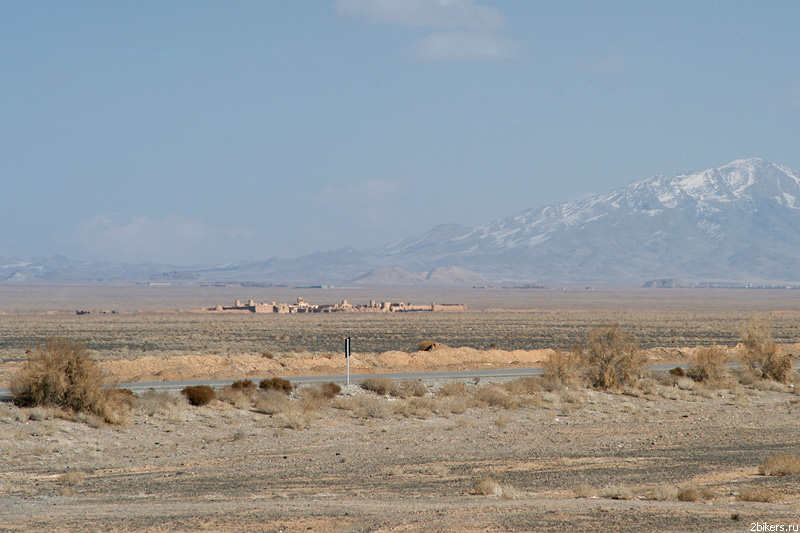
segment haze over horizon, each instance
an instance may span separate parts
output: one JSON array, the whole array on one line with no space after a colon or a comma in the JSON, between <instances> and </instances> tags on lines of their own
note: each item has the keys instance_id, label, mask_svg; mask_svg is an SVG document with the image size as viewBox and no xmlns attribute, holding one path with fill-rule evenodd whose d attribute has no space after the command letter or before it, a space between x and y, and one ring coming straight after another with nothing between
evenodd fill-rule
<instances>
[{"instance_id":1,"label":"haze over horizon","mask_svg":"<svg viewBox=\"0 0 800 533\"><path fill-rule=\"evenodd\" d=\"M3 190L0 213L0 256L32 257L61 254L74 259L190 264L296 256L346 246L364 249L408 237L442 223L480 225L528 209L612 190L632 181L703 170L752 156L800 170L800 38L796 29L800 4L725 2L518 2L479 0L334 0L326 2L134 2L0 2L0 168Z\"/></svg>"}]
</instances>

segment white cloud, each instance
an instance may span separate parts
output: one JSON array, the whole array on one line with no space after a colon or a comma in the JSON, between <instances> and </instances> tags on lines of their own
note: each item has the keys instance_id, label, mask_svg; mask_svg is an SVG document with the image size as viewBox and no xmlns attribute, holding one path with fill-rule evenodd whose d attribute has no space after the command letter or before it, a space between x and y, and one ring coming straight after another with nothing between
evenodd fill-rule
<instances>
[{"instance_id":1,"label":"white cloud","mask_svg":"<svg viewBox=\"0 0 800 533\"><path fill-rule=\"evenodd\" d=\"M417 41L414 45L415 52L419 58L428 61L462 61L503 59L514 56L520 47L517 42L501 38L489 33L449 32L437 32Z\"/></svg>"},{"instance_id":2,"label":"white cloud","mask_svg":"<svg viewBox=\"0 0 800 533\"><path fill-rule=\"evenodd\" d=\"M512 57L520 47L518 43L498 36L496 31L507 23L507 17L495 8L478 5L474 0L338 0L337 7L340 12L357 19L400 26L433 28L437 31L417 41L413 47L414 53L421 59L428 61L453 61L492 60Z\"/></svg>"},{"instance_id":3,"label":"white cloud","mask_svg":"<svg viewBox=\"0 0 800 533\"><path fill-rule=\"evenodd\" d=\"M610 73L619 72L632 69L632 65L622 57L616 54L599 57L591 57L586 59L578 65L578 69L586 71L605 73Z\"/></svg>"},{"instance_id":4,"label":"white cloud","mask_svg":"<svg viewBox=\"0 0 800 533\"><path fill-rule=\"evenodd\" d=\"M336 5L339 11L355 18L361 18L374 23L387 23L401 26L422 27L431 27L443 29L466 29L484 31L492 31L506 23L507 19L501 12L494 8L477 5L473 0L339 0Z\"/></svg>"},{"instance_id":5,"label":"white cloud","mask_svg":"<svg viewBox=\"0 0 800 533\"><path fill-rule=\"evenodd\" d=\"M213 251L228 248L232 240L251 237L252 233L247 228L227 229L214 228L195 218L188 218L177 215L169 215L159 219L141 215L126 218L116 214L103 214L88 218L77 226L73 234L74 239L87 250L108 260L132 262L164 262L183 265L199 262L210 261Z\"/></svg>"}]
</instances>

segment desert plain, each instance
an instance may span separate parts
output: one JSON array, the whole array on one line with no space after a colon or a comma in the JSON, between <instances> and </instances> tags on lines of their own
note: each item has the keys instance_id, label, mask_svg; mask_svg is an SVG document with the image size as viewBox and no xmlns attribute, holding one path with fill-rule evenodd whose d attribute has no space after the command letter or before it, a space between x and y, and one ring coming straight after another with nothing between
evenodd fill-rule
<instances>
[{"instance_id":1,"label":"desert plain","mask_svg":"<svg viewBox=\"0 0 800 533\"><path fill-rule=\"evenodd\" d=\"M719 345L735 362L743 325L754 313L768 318L774 338L786 353L800 353L800 294L797 290L560 288L546 289L296 289L285 287L0 287L0 386L7 387L31 350L54 334L86 344L109 382L122 383L208 379L253 380L331 375L342 390L329 398L318 384L300 383L290 395L217 387L215 401L194 407L179 393L158 389L139 391L122 423L108 424L94 416L42 407L20 408L8 401L0 402L0 531L759 531L800 530L800 474L775 475L765 466L772 457L800 455L800 402L796 371L787 383L755 378L739 368L728 368L726 377L709 384L664 372L646 371L637 384L608 392L581 382L563 383L538 377L396 379L392 372L539 368L555 348L567 351L576 338L585 339L593 328L616 324L638 341L650 364L687 365L699 347ZM292 301L299 296L316 303L384 301L466 303L467 311L455 313L351 313L295 315L215 314L199 310L235 300ZM344 386L343 340L352 338L351 373L383 375L382 387ZM416 351L423 339L441 343L435 351Z\"/></svg>"}]
</instances>

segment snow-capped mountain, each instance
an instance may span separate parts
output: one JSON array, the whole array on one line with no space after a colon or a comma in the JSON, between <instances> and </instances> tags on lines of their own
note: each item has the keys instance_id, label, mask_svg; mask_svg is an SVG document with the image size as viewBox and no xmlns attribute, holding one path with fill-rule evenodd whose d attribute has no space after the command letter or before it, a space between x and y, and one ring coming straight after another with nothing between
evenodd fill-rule
<instances>
[{"instance_id":1,"label":"snow-capped mountain","mask_svg":"<svg viewBox=\"0 0 800 533\"><path fill-rule=\"evenodd\" d=\"M380 258L419 262L424 256L432 260L431 265L452 264L473 270L493 279L537 281L589 281L623 283L638 283L652 278L678 277L700 281L800 281L800 172L754 158L734 161L720 168L670 177L658 176L645 181L635 182L610 193L524 211L514 216L471 229L450 226L436 228L427 234L387 246L376 253ZM432 235L450 234L439 242Z\"/></svg>"},{"instance_id":2,"label":"snow-capped mountain","mask_svg":"<svg viewBox=\"0 0 800 533\"><path fill-rule=\"evenodd\" d=\"M653 279L681 279L688 282L800 283L800 172L755 158L735 161L718 168L671 177L659 176L630 184L609 193L523 211L511 217L473 228L452 224L437 226L426 233L372 250L358 250L348 247L292 259L273 258L265 261L246 261L202 268L184 268L153 265L115 265L108 263L81 263L59 258L29 261L0 258L0 282L17 283L171 279L281 283L309 282L333 284L382 279L392 279L396 284L407 278L416 284L431 271L438 274L424 279L430 284L466 284L479 275L493 281L547 284L578 282L638 285Z\"/></svg>"}]
</instances>

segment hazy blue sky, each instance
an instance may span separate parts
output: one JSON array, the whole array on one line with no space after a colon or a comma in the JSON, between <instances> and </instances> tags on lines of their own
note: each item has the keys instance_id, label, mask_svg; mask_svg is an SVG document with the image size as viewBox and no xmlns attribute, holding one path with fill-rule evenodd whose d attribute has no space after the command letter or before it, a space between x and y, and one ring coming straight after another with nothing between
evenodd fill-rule
<instances>
[{"instance_id":1,"label":"hazy blue sky","mask_svg":"<svg viewBox=\"0 0 800 533\"><path fill-rule=\"evenodd\" d=\"M608 191L635 180L720 166L736 158L758 157L800 170L800 2L710 1L347 0L313 1L0 1L0 256L43 256L60 253L72 258L136 262L163 261L181 265L293 256L347 246L364 249L419 233L441 223L481 224L534 207Z\"/></svg>"}]
</instances>

